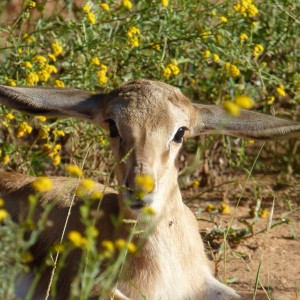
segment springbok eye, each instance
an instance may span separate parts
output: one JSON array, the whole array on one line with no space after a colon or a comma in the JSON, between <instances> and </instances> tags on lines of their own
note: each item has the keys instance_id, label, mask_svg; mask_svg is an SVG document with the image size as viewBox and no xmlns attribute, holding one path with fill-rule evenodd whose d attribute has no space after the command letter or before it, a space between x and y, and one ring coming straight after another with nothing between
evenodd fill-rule
<instances>
[{"instance_id":1,"label":"springbok eye","mask_svg":"<svg viewBox=\"0 0 300 300\"><path fill-rule=\"evenodd\" d=\"M119 136L119 132L117 127L115 123L112 119L110 119L107 121L109 126L110 136L112 138L118 137Z\"/></svg>"},{"instance_id":2,"label":"springbok eye","mask_svg":"<svg viewBox=\"0 0 300 300\"><path fill-rule=\"evenodd\" d=\"M183 139L185 132L188 128L186 127L180 127L177 131L173 139L174 142L178 143L182 143L183 141Z\"/></svg>"}]
</instances>

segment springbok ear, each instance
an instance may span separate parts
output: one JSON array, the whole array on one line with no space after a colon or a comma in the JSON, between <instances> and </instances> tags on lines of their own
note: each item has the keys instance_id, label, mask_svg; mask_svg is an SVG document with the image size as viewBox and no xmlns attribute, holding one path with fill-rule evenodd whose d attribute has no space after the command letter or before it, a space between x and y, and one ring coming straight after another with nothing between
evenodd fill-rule
<instances>
[{"instance_id":1,"label":"springbok ear","mask_svg":"<svg viewBox=\"0 0 300 300\"><path fill-rule=\"evenodd\" d=\"M194 104L195 113L194 118L194 122L191 134L192 136L215 133L224 134L252 139L256 139L267 140L281 138L288 138L300 136L300 123L278 118L260 113L247 110L241 110L239 116L236 117L232 116L220 106L212 105L204 105Z\"/></svg>"},{"instance_id":2,"label":"springbok ear","mask_svg":"<svg viewBox=\"0 0 300 300\"><path fill-rule=\"evenodd\" d=\"M99 123L103 120L103 116L105 108L106 99L106 95L97 94L93 94L89 92L77 89L50 88L34 87L13 87L0 85L0 103L12 108L29 114L59 117L72 117L89 120L92 122Z\"/></svg>"}]
</instances>

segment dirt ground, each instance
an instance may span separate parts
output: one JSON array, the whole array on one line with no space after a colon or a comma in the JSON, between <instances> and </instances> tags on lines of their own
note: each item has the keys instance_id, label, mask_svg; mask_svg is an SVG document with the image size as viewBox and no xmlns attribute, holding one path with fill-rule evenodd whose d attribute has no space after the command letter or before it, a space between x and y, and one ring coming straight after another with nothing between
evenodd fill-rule
<instances>
[{"instance_id":1,"label":"dirt ground","mask_svg":"<svg viewBox=\"0 0 300 300\"><path fill-rule=\"evenodd\" d=\"M213 266L217 277L223 281L231 280L231 286L241 294L243 299L254 299L253 294L256 278L259 273L258 291L255 299L266 299L283 300L300 299L300 176L290 178L288 185L278 183L278 174L271 175L257 174L251 178L241 199L238 209L234 212L234 208L242 190L242 186L235 182L222 185L222 181L227 182L238 178L240 182L246 182L246 175L239 175L234 177L230 175L220 180L220 186L205 193L202 188L198 188L184 192L184 196L190 208L195 212L199 220L199 227L207 244L208 252L215 256ZM211 238L210 233L213 227L226 227L233 215L233 228L247 228L239 220L253 221L250 212L256 202L255 198L261 200L261 206L270 212L272 207L273 199L275 199L272 223L281 220L289 220L288 224L281 224L266 231L270 217L260 218L253 227L254 236L249 235L239 242L233 241L229 242L224 260L224 251L219 262L216 256L222 242L222 238ZM206 211L208 202L218 208L223 201L230 206L230 214L218 214L214 217ZM265 232L257 233L264 229ZM196 194L201 194L198 198Z\"/></svg>"}]
</instances>

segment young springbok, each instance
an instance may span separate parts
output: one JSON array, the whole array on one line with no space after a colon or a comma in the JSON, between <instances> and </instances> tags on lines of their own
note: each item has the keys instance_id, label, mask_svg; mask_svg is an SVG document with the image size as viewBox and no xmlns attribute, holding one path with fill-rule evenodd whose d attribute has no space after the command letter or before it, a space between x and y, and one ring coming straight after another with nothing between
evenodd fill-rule
<instances>
[{"instance_id":1,"label":"young springbok","mask_svg":"<svg viewBox=\"0 0 300 300\"><path fill-rule=\"evenodd\" d=\"M107 94L96 94L76 89L64 89L16 87L0 86L0 103L29 114L59 117L73 117L90 121L109 130L113 153L120 163L117 168L118 183L126 187L118 193L99 184L96 189L105 191L101 209L103 213L96 223L101 233L99 239L114 239L115 235L111 217L121 213L125 218L140 221L142 208L148 206L156 212L153 221L154 227L150 235L144 242L138 254L131 257L122 280L117 287L127 298L156 300L161 299L191 299L212 300L239 299L238 295L230 288L217 281L212 275L194 215L183 202L177 180L178 173L177 157L184 138L210 133L217 133L253 139L267 139L298 136L300 132L300 124L251 111L241 110L239 117L231 117L221 106L193 104L176 88L163 83L147 80L141 80L127 83ZM33 268L38 267L48 254L49 246L59 240L77 181L69 178L53 177L55 189L43 195L36 210L36 219L45 203L57 201L49 216L51 226L47 226L32 249L32 253L35 258ZM14 220L20 220L26 213L27 197L32 191L31 183L37 178L16 173L0 172L0 197L4 198L6 207ZM61 271L57 286L57 299L68 299L71 283L79 261L78 254L73 254ZM135 178L142 175L151 176L154 180L154 188L141 199L132 191L139 190ZM67 230L83 230L79 214L80 199L73 206ZM36 289L35 299L44 298L49 281L51 269L45 271ZM124 204L126 199L130 199L129 204ZM127 155L126 161L121 158Z\"/></svg>"}]
</instances>

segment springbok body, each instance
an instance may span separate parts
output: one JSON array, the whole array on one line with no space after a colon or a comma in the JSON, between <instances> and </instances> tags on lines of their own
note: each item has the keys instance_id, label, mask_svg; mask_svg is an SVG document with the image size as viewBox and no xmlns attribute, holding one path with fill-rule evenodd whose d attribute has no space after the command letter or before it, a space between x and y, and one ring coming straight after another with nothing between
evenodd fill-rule
<instances>
[{"instance_id":1,"label":"springbok body","mask_svg":"<svg viewBox=\"0 0 300 300\"><path fill-rule=\"evenodd\" d=\"M144 242L138 255L132 256L124 278L118 285L118 290L131 299L142 299L143 295L149 300L164 299L200 299L205 300L238 299L239 297L232 289L222 284L212 276L196 221L192 213L183 203L177 180L178 173L176 160L184 137L189 137L209 133L221 133L249 138L262 139L297 136L300 132L300 123L293 122L249 111L242 110L240 116L235 118L228 115L222 108L211 105L197 105L190 102L178 89L159 82L142 80L128 83L106 95L97 95L74 89L23 88L19 87L0 87L0 103L27 113L52 116L70 116L88 120L110 130L112 150L117 160L122 162L117 167L118 182L128 188L118 193L99 184L95 188L105 194L101 208L104 213L97 223L101 233L99 239L111 239L116 236L111 217L122 213L125 218L140 220L142 207L149 206L156 212L153 221L154 227L150 235ZM64 224L72 193L76 188L77 180L59 177L55 179L55 190L43 195L36 213L37 218L42 206L56 198L56 205L52 210L49 217L53 222L42 233L32 251L36 266L47 255L49 246L58 241ZM6 207L15 220L21 219L24 214L27 196L32 191L31 184L36 178L14 173L0 172L0 197L4 198ZM58 285L58 298L67 299L78 256L74 255L63 270ZM135 178L141 175L154 177L154 189L146 192L142 200L132 191L139 190ZM83 230L79 213L80 199L73 206L67 230ZM50 269L40 282L36 294L36 300L44 295L49 279ZM120 159L127 155L126 163ZM127 230L121 230L120 237Z\"/></svg>"}]
</instances>

